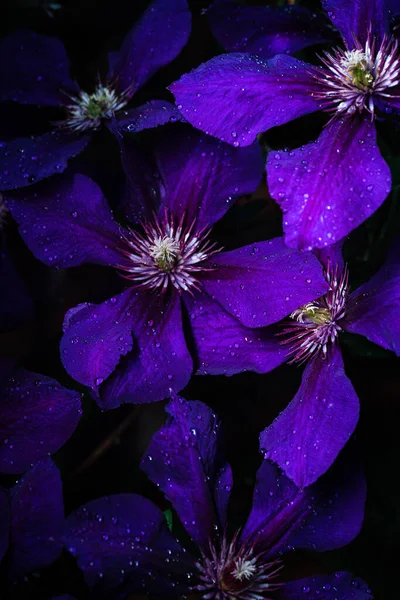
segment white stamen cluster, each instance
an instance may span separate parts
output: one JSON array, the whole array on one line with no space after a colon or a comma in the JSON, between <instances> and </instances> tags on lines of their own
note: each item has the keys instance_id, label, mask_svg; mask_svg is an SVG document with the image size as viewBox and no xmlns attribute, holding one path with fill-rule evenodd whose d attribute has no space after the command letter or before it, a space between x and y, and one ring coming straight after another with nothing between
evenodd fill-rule
<instances>
[{"instance_id":1,"label":"white stamen cluster","mask_svg":"<svg viewBox=\"0 0 400 600\"><path fill-rule=\"evenodd\" d=\"M321 102L323 109L341 115L352 114L366 110L374 118L376 105L376 101L388 99L396 95L393 89L400 84L400 56L397 39L390 39L385 36L377 50L375 41L370 33L364 47L357 40L355 49L349 50L336 49L332 53L326 52L321 58L326 68L318 68L314 76L320 87L320 91L314 94Z\"/></svg>"},{"instance_id":2,"label":"white stamen cluster","mask_svg":"<svg viewBox=\"0 0 400 600\"><path fill-rule=\"evenodd\" d=\"M322 355L325 359L330 345L335 343L341 329L340 322L345 317L346 304L349 290L348 281L348 271L345 267L340 275L338 265L334 268L329 264L325 273L326 280L330 287L326 295L295 310L290 316L296 323L289 324L281 334L289 336L282 342L291 346L288 354L292 355L291 363L296 362L302 363L310 358Z\"/></svg>"},{"instance_id":3,"label":"white stamen cluster","mask_svg":"<svg viewBox=\"0 0 400 600\"><path fill-rule=\"evenodd\" d=\"M119 94L112 88L99 84L94 93L91 94L81 91L78 96L71 97L71 103L66 106L67 113L67 117L63 124L66 127L75 132L83 132L91 129L95 130L99 128L103 119L110 119L114 113L120 110L127 104L129 97L127 93Z\"/></svg>"},{"instance_id":4,"label":"white stamen cluster","mask_svg":"<svg viewBox=\"0 0 400 600\"><path fill-rule=\"evenodd\" d=\"M270 600L269 594L281 586L273 581L283 566L277 561L268 562L265 558L265 553L255 554L253 545L239 545L238 540L238 533L236 533L231 542L228 542L225 536L219 541L218 548L210 542L208 553L203 553L201 561L196 564L199 574L200 583L194 587L193 591L200 593L202 600Z\"/></svg>"},{"instance_id":5,"label":"white stamen cluster","mask_svg":"<svg viewBox=\"0 0 400 600\"><path fill-rule=\"evenodd\" d=\"M183 218L177 223L172 216L165 213L163 218L160 222L155 217L153 222L147 222L142 227L142 232L130 231L130 235L125 237L126 246L120 250L126 260L119 266L124 277L139 286L147 289L164 293L172 287L181 292L192 291L199 288L199 282L195 275L201 272L211 270L203 263L209 258L220 250L208 238L209 231L204 230L196 231L195 221L186 227Z\"/></svg>"}]
</instances>

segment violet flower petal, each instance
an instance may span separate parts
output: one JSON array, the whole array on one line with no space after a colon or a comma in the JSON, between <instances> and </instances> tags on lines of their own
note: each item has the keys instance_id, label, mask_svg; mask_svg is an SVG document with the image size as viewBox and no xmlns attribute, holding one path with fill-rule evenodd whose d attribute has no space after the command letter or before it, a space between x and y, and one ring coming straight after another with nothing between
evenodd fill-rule
<instances>
[{"instance_id":1,"label":"violet flower petal","mask_svg":"<svg viewBox=\"0 0 400 600\"><path fill-rule=\"evenodd\" d=\"M118 92L123 92L129 89L132 96L156 71L176 58L185 45L190 35L191 23L191 17L186 0L154 0L151 4L147 7L142 16L125 38L120 50L118 60L113 61L113 69L107 77L111 80L115 80Z\"/></svg>"},{"instance_id":2,"label":"violet flower petal","mask_svg":"<svg viewBox=\"0 0 400 600\"><path fill-rule=\"evenodd\" d=\"M220 423L215 414L205 404L195 401L189 402L177 396L173 396L166 409L170 416L165 424L153 437L141 463L142 468L153 482L161 489L176 511L182 523L193 540L203 549L207 549L215 528L219 524L216 515L216 500L222 501L222 513L225 519L227 503L232 485L232 473L222 454L220 430Z\"/></svg>"},{"instance_id":3,"label":"violet flower petal","mask_svg":"<svg viewBox=\"0 0 400 600\"><path fill-rule=\"evenodd\" d=\"M37 462L10 491L11 514L12 522L11 526L12 532L10 547L11 572L16 576L49 565L58 558L62 548L61 536L64 525L64 514L61 479L59 471L50 458L46 457Z\"/></svg>"},{"instance_id":4,"label":"violet flower petal","mask_svg":"<svg viewBox=\"0 0 400 600\"><path fill-rule=\"evenodd\" d=\"M174 105L164 100L153 100L141 106L125 110L118 111L115 116L115 121L109 129L126 132L136 133L148 129L154 128L169 123L173 123L184 120L184 118Z\"/></svg>"},{"instance_id":5,"label":"violet flower petal","mask_svg":"<svg viewBox=\"0 0 400 600\"><path fill-rule=\"evenodd\" d=\"M91 138L91 134L69 134L58 129L33 138L18 138L8 142L0 142L0 190L10 190L29 186L55 174L60 174L67 168L68 160L83 151Z\"/></svg>"},{"instance_id":6,"label":"violet flower petal","mask_svg":"<svg viewBox=\"0 0 400 600\"><path fill-rule=\"evenodd\" d=\"M365 479L359 469L339 461L326 476L309 488L301 490L276 466L266 459L258 470L252 509L241 536L242 540L254 540L259 550L268 548L271 557L295 549L307 549L322 552L342 547L354 539L360 531L362 526L366 493Z\"/></svg>"},{"instance_id":7,"label":"violet flower petal","mask_svg":"<svg viewBox=\"0 0 400 600\"><path fill-rule=\"evenodd\" d=\"M103 385L100 391L99 405L104 409L114 408L123 403L144 403L158 401L170 396L171 391L178 392L186 386L190 379L193 368L192 359L187 348L183 330L181 301L178 294L173 294L168 303L162 298L139 292L132 300L130 311L134 318L133 326L134 344L133 352L123 359L113 375Z\"/></svg>"},{"instance_id":8,"label":"violet flower petal","mask_svg":"<svg viewBox=\"0 0 400 600\"><path fill-rule=\"evenodd\" d=\"M280 205L284 213L284 223L285 241L289 246L304 249L321 248L343 238L370 216L385 200L391 189L391 180L390 169L382 157L376 141L376 128L368 116L362 117L354 116L335 120L328 125L316 141L293 151L273 151L268 155L267 164L268 185L271 194Z\"/></svg>"},{"instance_id":9,"label":"violet flower petal","mask_svg":"<svg viewBox=\"0 0 400 600\"><path fill-rule=\"evenodd\" d=\"M400 355L400 244L398 241L390 253L386 262L376 275L354 292L348 300L346 316L342 326L348 331L362 335L371 341L383 347Z\"/></svg>"},{"instance_id":10,"label":"violet flower petal","mask_svg":"<svg viewBox=\"0 0 400 600\"><path fill-rule=\"evenodd\" d=\"M45 106L55 106L69 104L68 94L77 93L78 89L71 79L69 73L69 61L64 46L60 40L24 30L20 30L9 35L0 42L0 101L9 100L24 104L35 104Z\"/></svg>"},{"instance_id":11,"label":"violet flower petal","mask_svg":"<svg viewBox=\"0 0 400 600\"><path fill-rule=\"evenodd\" d=\"M364 45L367 39L369 30L377 39L376 43L379 44L387 30L387 24L388 14L386 10L386 0L353 0L350 2L347 0L322 0L322 6L326 11L334 26L338 29L349 49L355 48L355 38Z\"/></svg>"},{"instance_id":12,"label":"violet flower petal","mask_svg":"<svg viewBox=\"0 0 400 600\"><path fill-rule=\"evenodd\" d=\"M313 483L330 467L356 427L359 414L359 401L352 384L345 374L340 348L336 344L327 359L317 358L311 361L305 369L299 390L289 405L260 436L261 446L269 452L271 457L299 487L303 488Z\"/></svg>"},{"instance_id":13,"label":"violet flower petal","mask_svg":"<svg viewBox=\"0 0 400 600\"><path fill-rule=\"evenodd\" d=\"M236 146L247 146L255 140L257 134L306 114L319 110L319 102L310 94L315 86L310 65L286 55L280 55L268 61L263 61L255 56L247 54L233 53L215 57L191 72L183 76L169 87L176 99L178 107L186 119L197 128Z\"/></svg>"},{"instance_id":14,"label":"violet flower petal","mask_svg":"<svg viewBox=\"0 0 400 600\"><path fill-rule=\"evenodd\" d=\"M254 371L258 373L267 373L287 360L287 350L282 345L272 328L251 329L246 327L222 308L217 302L210 299L204 294L196 294L193 298L186 297L184 301L189 313L191 329L195 350L197 370L196 375L232 375L246 371Z\"/></svg>"},{"instance_id":15,"label":"violet flower petal","mask_svg":"<svg viewBox=\"0 0 400 600\"><path fill-rule=\"evenodd\" d=\"M79 265L85 262L115 266L121 263L122 258L118 248L121 239L120 226L114 221L112 213L100 188L90 179L83 175L73 175L75 177L53 180L31 190L15 192L6 198L7 205L19 226L20 234L34 255L47 265L64 268Z\"/></svg>"},{"instance_id":16,"label":"violet flower petal","mask_svg":"<svg viewBox=\"0 0 400 600\"><path fill-rule=\"evenodd\" d=\"M6 473L20 473L28 469L32 463L46 455L57 451L68 439L77 427L81 413L80 395L76 392L64 388L54 379L26 371L19 368L0 390L0 439L4 440L0 447L0 471Z\"/></svg>"},{"instance_id":17,"label":"violet flower petal","mask_svg":"<svg viewBox=\"0 0 400 600\"><path fill-rule=\"evenodd\" d=\"M325 17L302 6L287 6L283 7L271 6L255 6L239 5L235 2L228 2L224 3L214 2L208 12L209 21L212 32L222 46L229 52L247 52L257 55L266 60L277 54L293 54L311 45L332 41L333 35Z\"/></svg>"},{"instance_id":18,"label":"violet flower petal","mask_svg":"<svg viewBox=\"0 0 400 600\"><path fill-rule=\"evenodd\" d=\"M146 593L170 592L174 589L175 579L175 571L179 572L186 568L188 560L183 553L181 546L169 532L164 514L150 501L136 494L118 494L90 501L68 516L64 537L64 543L69 552L77 558L78 565L83 572L86 582L96 593L96 597L110 597L109 590L115 587L121 591L119 598L142 588L146 582Z\"/></svg>"},{"instance_id":19,"label":"violet flower petal","mask_svg":"<svg viewBox=\"0 0 400 600\"><path fill-rule=\"evenodd\" d=\"M1 561L8 548L9 544L10 526L10 510L8 493L6 489L0 486L0 516L1 514L0 523L0 561Z\"/></svg>"},{"instance_id":20,"label":"violet flower petal","mask_svg":"<svg viewBox=\"0 0 400 600\"><path fill-rule=\"evenodd\" d=\"M262 327L279 321L300 306L324 294L327 288L320 263L312 254L293 251L284 244L282 237L264 242L257 243L213 256L205 265L214 270L201 272L201 279L204 290L247 327Z\"/></svg>"},{"instance_id":21,"label":"violet flower petal","mask_svg":"<svg viewBox=\"0 0 400 600\"><path fill-rule=\"evenodd\" d=\"M99 305L93 304L84 304L74 308L67 312L64 323L64 333L60 345L60 353L63 364L68 373L77 381L89 387L97 394L99 386L115 369L121 358L133 349L132 326L134 319L131 312L132 308L132 299L134 292L129 289Z\"/></svg>"},{"instance_id":22,"label":"violet flower petal","mask_svg":"<svg viewBox=\"0 0 400 600\"><path fill-rule=\"evenodd\" d=\"M372 594L366 583L362 580L346 572L338 572L328 575L319 575L298 580L286 583L279 591L278 600L298 600L305 597L309 600L336 600L339 598L347 600L369 600L373 598Z\"/></svg>"}]
</instances>

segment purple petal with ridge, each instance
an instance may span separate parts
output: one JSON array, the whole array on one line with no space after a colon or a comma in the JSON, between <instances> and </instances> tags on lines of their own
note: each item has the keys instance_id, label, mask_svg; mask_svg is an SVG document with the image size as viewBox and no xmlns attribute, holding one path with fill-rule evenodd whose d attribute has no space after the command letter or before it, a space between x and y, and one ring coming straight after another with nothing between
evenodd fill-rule
<instances>
[{"instance_id":1,"label":"purple petal with ridge","mask_svg":"<svg viewBox=\"0 0 400 600\"><path fill-rule=\"evenodd\" d=\"M343 327L348 331L362 335L371 341L377 344L400 355L400 244L398 240L389 254L388 258L384 265L372 279L357 289L349 298Z\"/></svg>"},{"instance_id":2,"label":"purple petal with ridge","mask_svg":"<svg viewBox=\"0 0 400 600\"><path fill-rule=\"evenodd\" d=\"M190 379L193 368L192 359L186 345L183 329L180 295L173 293L169 300L137 291L132 301L130 310L133 316L133 325L134 349L120 363L112 376L102 385L98 402L102 409L114 408L124 403L144 403L158 401L170 396L171 391L178 392L186 386Z\"/></svg>"},{"instance_id":3,"label":"purple petal with ridge","mask_svg":"<svg viewBox=\"0 0 400 600\"><path fill-rule=\"evenodd\" d=\"M310 71L312 67L306 63L285 55L280 55L268 61L264 61L251 54L232 53L215 57L191 72L182 76L180 80L173 83L169 88L175 96L178 108L186 119L195 127L235 146L246 146L251 144L259 133L320 109L319 104L311 94L316 84Z\"/></svg>"},{"instance_id":4,"label":"purple petal with ridge","mask_svg":"<svg viewBox=\"0 0 400 600\"><path fill-rule=\"evenodd\" d=\"M300 490L279 468L265 458L258 471L251 512L241 535L242 541L254 540L259 551L266 551L272 557L294 549L307 549L323 552L344 546L353 540L361 530L363 520L366 491L365 479L358 467L342 460L324 477L319 482L304 490Z\"/></svg>"},{"instance_id":5,"label":"purple petal with ridge","mask_svg":"<svg viewBox=\"0 0 400 600\"><path fill-rule=\"evenodd\" d=\"M176 511L182 523L193 540L203 549L207 549L215 529L219 525L216 511L218 499L224 523L226 516L226 507L232 485L232 473L222 454L220 422L210 408L198 401L189 402L177 396L173 396L166 409L170 416L165 424L153 437L141 463L142 468L153 482L161 489Z\"/></svg>"},{"instance_id":6,"label":"purple petal with ridge","mask_svg":"<svg viewBox=\"0 0 400 600\"><path fill-rule=\"evenodd\" d=\"M65 318L64 327L64 333L60 345L60 353L63 364L68 373L77 381L91 388L97 396L99 387L104 380L111 375L123 356L130 352L133 348L132 327L135 319L133 315L134 307L134 291L130 288L122 293L100 304L83 304L68 311Z\"/></svg>"},{"instance_id":7,"label":"purple petal with ridge","mask_svg":"<svg viewBox=\"0 0 400 600\"><path fill-rule=\"evenodd\" d=\"M271 151L267 160L267 172L269 191L282 208L284 215L283 223L286 243L290 246L302 249L322 248L340 240L373 214L385 200L391 189L391 180L390 169L382 157L376 141L376 129L369 116L361 117L355 116L335 120L328 125L316 141L293 151Z\"/></svg>"},{"instance_id":8,"label":"purple petal with ridge","mask_svg":"<svg viewBox=\"0 0 400 600\"><path fill-rule=\"evenodd\" d=\"M169 123L173 123L184 120L183 116L173 104L163 100L153 100L141 106L121 111L115 114L115 121L110 128L112 130L119 130L123 132L127 132L136 133L148 129L154 128Z\"/></svg>"},{"instance_id":9,"label":"purple petal with ridge","mask_svg":"<svg viewBox=\"0 0 400 600\"><path fill-rule=\"evenodd\" d=\"M351 49L355 47L355 37L363 46L367 39L369 30L371 27L371 32L377 39L378 45L388 29L388 14L386 8L386 0L351 0L322 0L322 4L334 26L338 29L348 47Z\"/></svg>"},{"instance_id":10,"label":"purple petal with ridge","mask_svg":"<svg viewBox=\"0 0 400 600\"><path fill-rule=\"evenodd\" d=\"M76 266L86 262L91 263L116 266L122 262L122 256L118 249L121 238L120 226L114 221L112 213L100 188L90 179L83 175L75 175L71 178L66 177L45 183L31 190L15 192L5 199L13 217L18 222L20 234L34 255L47 265L62 268Z\"/></svg>"},{"instance_id":11,"label":"purple petal with ridge","mask_svg":"<svg viewBox=\"0 0 400 600\"><path fill-rule=\"evenodd\" d=\"M365 582L349 573L345 572L338 572L328 575L319 575L285 583L285 585L279 591L279 600L297 600L304 597L308 600L338 600L338 598L345 600L371 600L373 597L370 590Z\"/></svg>"},{"instance_id":12,"label":"purple petal with ridge","mask_svg":"<svg viewBox=\"0 0 400 600\"><path fill-rule=\"evenodd\" d=\"M29 186L53 175L62 173L68 167L68 161L84 150L91 138L90 134L70 134L59 130L55 130L33 138L18 138L8 142L0 142L0 190L11 190Z\"/></svg>"},{"instance_id":13,"label":"purple petal with ridge","mask_svg":"<svg viewBox=\"0 0 400 600\"><path fill-rule=\"evenodd\" d=\"M66 105L69 101L68 94L78 93L78 88L69 76L69 61L64 46L60 40L24 30L20 30L9 35L0 42L0 101L9 100L24 104L34 104L46 106Z\"/></svg>"},{"instance_id":14,"label":"purple petal with ridge","mask_svg":"<svg viewBox=\"0 0 400 600\"><path fill-rule=\"evenodd\" d=\"M359 414L359 401L355 391L344 370L343 361L339 347L335 345L325 360L320 357L311 360L305 369L299 390L289 405L260 436L260 443L270 456L301 489L308 486L318 479L330 467L356 427Z\"/></svg>"},{"instance_id":15,"label":"purple petal with ridge","mask_svg":"<svg viewBox=\"0 0 400 600\"><path fill-rule=\"evenodd\" d=\"M113 57L113 68L107 77L111 80L115 80L118 91L122 92L129 89L131 96L159 69L175 59L184 47L189 37L191 28L191 17L186 0L155 0L146 8L142 16L128 34L123 42L117 60Z\"/></svg>"},{"instance_id":16,"label":"purple petal with ridge","mask_svg":"<svg viewBox=\"0 0 400 600\"><path fill-rule=\"evenodd\" d=\"M195 350L197 370L196 375L232 375L245 371L254 371L258 373L267 373L287 360L287 351L280 342L273 328L250 329L241 324L238 320L227 312L215 301L203 294L197 293L193 298L185 297L184 301L190 317L190 324Z\"/></svg>"},{"instance_id":17,"label":"purple petal with ridge","mask_svg":"<svg viewBox=\"0 0 400 600\"><path fill-rule=\"evenodd\" d=\"M6 473L20 473L28 469L31 464L46 455L57 451L70 437L78 425L81 413L80 394L63 387L54 379L26 371L18 368L13 374L3 385L0 391L0 458L0 471Z\"/></svg>"},{"instance_id":18,"label":"purple petal with ridge","mask_svg":"<svg viewBox=\"0 0 400 600\"><path fill-rule=\"evenodd\" d=\"M1 517L0 522L0 561L1 561L8 548L9 544L10 528L10 511L8 491L4 488L0 486L0 513Z\"/></svg>"},{"instance_id":19,"label":"purple petal with ridge","mask_svg":"<svg viewBox=\"0 0 400 600\"><path fill-rule=\"evenodd\" d=\"M50 458L46 457L37 462L10 491L11 515L12 521L11 525L12 531L10 550L11 571L15 576L48 566L58 558L62 548L61 537L64 525L64 513L61 478L59 471Z\"/></svg>"},{"instance_id":20,"label":"purple petal with ridge","mask_svg":"<svg viewBox=\"0 0 400 600\"><path fill-rule=\"evenodd\" d=\"M314 255L291 250L284 244L283 237L257 243L227 252L220 252L204 264L213 270L201 272L200 277L204 291L217 301L246 327L262 327L279 321L300 306L324 294L328 288L323 275L321 265Z\"/></svg>"},{"instance_id":21,"label":"purple petal with ridge","mask_svg":"<svg viewBox=\"0 0 400 600\"><path fill-rule=\"evenodd\" d=\"M65 546L77 560L78 565L83 572L87 584L102 597L110 597L107 593L110 589L117 588L120 592L119 598L142 589L145 584L147 593L170 593L175 590L177 596L181 590L176 586L185 571L191 564L190 557L185 555L184 551L174 537L169 532L164 514L150 501L135 494L119 494L97 499L87 503L68 516L64 539Z\"/></svg>"},{"instance_id":22,"label":"purple petal with ridge","mask_svg":"<svg viewBox=\"0 0 400 600\"><path fill-rule=\"evenodd\" d=\"M246 52L258 55L266 60L278 54L293 54L311 45L332 41L334 35L326 19L321 15L304 7L298 6L287 6L283 7L271 6L253 6L239 5L235 2L225 3L214 2L208 12L209 24L214 35L227 52Z\"/></svg>"}]
</instances>

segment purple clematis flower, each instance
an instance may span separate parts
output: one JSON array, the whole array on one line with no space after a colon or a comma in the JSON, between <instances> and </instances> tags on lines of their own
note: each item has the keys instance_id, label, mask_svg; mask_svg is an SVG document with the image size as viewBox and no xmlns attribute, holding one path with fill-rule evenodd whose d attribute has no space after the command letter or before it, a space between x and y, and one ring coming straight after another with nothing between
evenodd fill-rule
<instances>
[{"instance_id":1,"label":"purple clematis flower","mask_svg":"<svg viewBox=\"0 0 400 600\"><path fill-rule=\"evenodd\" d=\"M173 138L161 135L155 152L159 178L153 178L152 204L128 204L130 216L146 214L139 226L125 228L116 223L105 199L96 184L84 176L43 184L33 192L20 191L9 198L8 205L19 226L22 237L36 256L51 267L70 267L87 262L114 267L125 279L127 287L122 293L99 305L83 304L70 310L65 317L65 332L61 342L61 355L64 366L75 379L90 388L102 408L113 408L125 402L139 403L157 401L169 396L170 390L179 391L189 382L197 356L191 340L193 302L206 304L215 316L222 314L234 322L241 337L251 326L260 327L278 321L298 307L327 291L319 261L312 255L289 249L280 238L246 246L227 252L222 251L210 238L210 228L232 206L236 196L254 191L261 178L262 162L257 145L239 150L186 127L175 126ZM128 153L123 160L127 167ZM273 339L270 344L280 345Z\"/></svg>"},{"instance_id":2,"label":"purple clematis flower","mask_svg":"<svg viewBox=\"0 0 400 600\"><path fill-rule=\"evenodd\" d=\"M0 559L5 555L10 579L17 579L30 572L49 565L57 559L62 549L62 536L64 525L64 513L61 478L59 471L50 458L45 457L35 464L14 487L9 490L0 487Z\"/></svg>"},{"instance_id":3,"label":"purple clematis flower","mask_svg":"<svg viewBox=\"0 0 400 600\"><path fill-rule=\"evenodd\" d=\"M17 474L25 471L35 462L39 459L57 451L70 437L78 425L81 414L80 394L62 387L57 381L48 377L29 372L7 361L0 359L0 472L12 474Z\"/></svg>"},{"instance_id":4,"label":"purple clematis flower","mask_svg":"<svg viewBox=\"0 0 400 600\"><path fill-rule=\"evenodd\" d=\"M331 118L318 139L298 149L270 152L267 161L268 190L283 209L285 240L289 246L304 249L323 248L343 238L372 214L384 201L391 189L390 171L379 150L376 139L375 120L398 115L400 94L400 53L397 40L390 36L388 24L389 13L384 0L323 0L322 5L342 36L344 46L321 55L322 66L314 66L281 53L269 61L251 54L235 53L215 57L179 80L170 87L185 118L199 129L237 146L250 144L259 133L315 111L325 111Z\"/></svg>"},{"instance_id":5,"label":"purple clematis flower","mask_svg":"<svg viewBox=\"0 0 400 600\"><path fill-rule=\"evenodd\" d=\"M99 82L91 94L79 89L69 76L69 63L63 44L56 39L25 31L20 31L5 38L0 45L0 100L59 108L63 110L63 118L53 130L33 138L22 138L0 143L0 189L7 190L26 186L64 170L69 159L82 151L91 139L91 134L104 124L113 132L125 128L133 132L157 126L181 118L178 111L167 102L155 101L140 107L126 110L126 106L133 96L157 70L172 61L180 52L188 40L191 26L191 17L186 0L154 0L147 8L139 21L127 35L119 51L109 54L109 68L105 84Z\"/></svg>"},{"instance_id":6,"label":"purple clematis flower","mask_svg":"<svg viewBox=\"0 0 400 600\"><path fill-rule=\"evenodd\" d=\"M307 363L299 391L285 410L261 435L261 444L267 456L277 463L300 488L310 485L330 467L356 427L359 414L359 399L345 372L339 344L339 334L343 331L360 334L377 344L400 355L400 276L399 243L390 254L386 263L373 278L350 294L347 269L344 265L340 248L336 245L319 252L329 289L328 293L292 311L291 319L284 320L280 325L258 330L258 340L252 344L244 344L235 332L233 323L210 317L205 304L194 309L193 334L201 366L198 374L234 374L236 365L253 363L253 371L268 372L276 360L277 347L264 342L276 335L286 349L286 356L278 355L281 362ZM213 330L206 338L205 330Z\"/></svg>"},{"instance_id":7,"label":"purple clematis flower","mask_svg":"<svg viewBox=\"0 0 400 600\"><path fill-rule=\"evenodd\" d=\"M133 494L123 494L93 500L67 517L65 543L70 552L75 556L89 586L102 597L114 589L114 598L121 598L141 589L151 594L174 596L192 594L204 600L292 600L305 597L315 600L366 600L372 597L365 583L344 572L315 576L293 581L285 566L285 553L298 549L308 549L321 552L338 548L350 542L359 532L362 524L365 489L363 478L358 474L346 472L337 467L319 483L302 492L279 470L265 459L257 473L252 509L243 529L231 532L227 518L227 509L233 482L231 469L222 454L220 421L204 403L173 397L168 406L169 420L154 437L142 461L142 467L171 503L194 544L193 550L187 551L169 531L163 513L147 499Z\"/></svg>"}]
</instances>

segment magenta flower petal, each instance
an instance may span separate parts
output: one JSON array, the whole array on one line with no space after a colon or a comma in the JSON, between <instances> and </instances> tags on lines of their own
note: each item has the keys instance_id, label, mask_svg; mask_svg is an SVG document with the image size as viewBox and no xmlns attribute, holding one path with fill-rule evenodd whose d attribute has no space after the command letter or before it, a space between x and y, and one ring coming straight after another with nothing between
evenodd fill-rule
<instances>
[{"instance_id":1,"label":"magenta flower petal","mask_svg":"<svg viewBox=\"0 0 400 600\"><path fill-rule=\"evenodd\" d=\"M298 580L286 583L280 592L279 600L298 600L305 597L309 600L337 600L338 598L348 600L371 600L373 597L371 592L366 583L362 580L346 572L338 572L328 575L319 575Z\"/></svg>"},{"instance_id":2,"label":"magenta flower petal","mask_svg":"<svg viewBox=\"0 0 400 600\"><path fill-rule=\"evenodd\" d=\"M131 592L140 591L146 581L146 591L152 589L154 594L163 591L170 592L174 587L174 566L177 571L186 569L186 559L178 542L169 532L164 514L150 501L135 494L118 494L90 501L68 516L64 538L65 545L69 552L77 558L78 565L83 572L87 584L96 591L96 597L111 597L107 593L110 588L124 589L126 594L117 597L126 597Z\"/></svg>"},{"instance_id":3,"label":"magenta flower petal","mask_svg":"<svg viewBox=\"0 0 400 600\"><path fill-rule=\"evenodd\" d=\"M218 254L211 258L206 265L215 270L202 273L202 283L205 291L243 324L249 327L261 327L279 321L300 306L323 294L326 290L326 284L319 261L311 254L295 252L284 245L283 238L276 238L268 241L257 243L231 251Z\"/></svg>"},{"instance_id":4,"label":"magenta flower petal","mask_svg":"<svg viewBox=\"0 0 400 600\"><path fill-rule=\"evenodd\" d=\"M348 0L322 0L322 4L333 24L339 31L349 48L354 48L355 44L355 38L359 40L363 45L366 41L369 29L371 28L372 32L380 42L388 28L387 25L388 15L387 11L386 0L353 0L349 2Z\"/></svg>"},{"instance_id":5,"label":"magenta flower petal","mask_svg":"<svg viewBox=\"0 0 400 600\"><path fill-rule=\"evenodd\" d=\"M64 512L60 472L49 458L43 458L31 469L24 476L10 491L11 516L12 520L11 526L12 532L10 547L11 572L16 576L49 565L58 558L62 548L61 536L64 525Z\"/></svg>"},{"instance_id":6,"label":"magenta flower petal","mask_svg":"<svg viewBox=\"0 0 400 600\"><path fill-rule=\"evenodd\" d=\"M363 335L373 342L383 347L400 355L400 263L399 256L400 244L397 242L384 265L375 276L359 288L350 296L345 321L343 325L347 331Z\"/></svg>"},{"instance_id":7,"label":"magenta flower petal","mask_svg":"<svg viewBox=\"0 0 400 600\"><path fill-rule=\"evenodd\" d=\"M141 18L127 35L121 47L118 58L114 57L112 70L109 74L109 79L116 81L118 91L123 92L129 89L131 96L140 87L159 69L170 62L181 52L189 37L191 26L191 17L186 0L154 0L144 12Z\"/></svg>"},{"instance_id":8,"label":"magenta flower petal","mask_svg":"<svg viewBox=\"0 0 400 600\"><path fill-rule=\"evenodd\" d=\"M167 410L170 416L166 424L154 435L141 464L142 468L153 482L162 490L177 512L182 523L194 541L201 547L206 548L215 528L218 524L216 509L217 500L225 521L227 503L232 485L232 476L230 468L222 456L221 437L219 433L220 423L215 414L205 404L195 401L189 402L175 395L167 406Z\"/></svg>"},{"instance_id":9,"label":"magenta flower petal","mask_svg":"<svg viewBox=\"0 0 400 600\"><path fill-rule=\"evenodd\" d=\"M327 19L315 12L300 6L257 6L239 5L235 2L214 2L208 12L209 21L212 32L222 46L229 52L244 52L253 53L265 59L270 58L277 54L293 54L311 45L331 41L333 37L332 30L328 26Z\"/></svg>"},{"instance_id":10,"label":"magenta flower petal","mask_svg":"<svg viewBox=\"0 0 400 600\"><path fill-rule=\"evenodd\" d=\"M284 213L285 242L290 246L301 249L322 248L344 237L375 212L384 201L391 190L391 181L390 170L380 153L376 140L376 129L369 116L336 119L328 125L316 141L293 151L273 151L269 154L267 162L268 185L271 194L281 206Z\"/></svg>"},{"instance_id":11,"label":"magenta flower petal","mask_svg":"<svg viewBox=\"0 0 400 600\"><path fill-rule=\"evenodd\" d=\"M115 222L110 209L99 187L88 176L76 175L72 178L63 178L44 183L32 190L15 192L8 198L8 205L14 218L18 222L21 235L34 255L47 265L65 268L88 262L106 265L118 265L121 261L121 254L117 251L121 236L120 228Z\"/></svg>"},{"instance_id":12,"label":"magenta flower petal","mask_svg":"<svg viewBox=\"0 0 400 600\"><path fill-rule=\"evenodd\" d=\"M92 137L88 134L71 134L55 130L33 138L18 138L8 142L0 142L0 162L1 166L0 177L0 189L5 190L26 187L52 175L61 173L67 168L68 160L83 151Z\"/></svg>"},{"instance_id":13,"label":"magenta flower petal","mask_svg":"<svg viewBox=\"0 0 400 600\"><path fill-rule=\"evenodd\" d=\"M0 516L1 514L0 523L0 561L1 561L8 548L9 544L10 528L10 513L9 498L7 490L0 486Z\"/></svg>"},{"instance_id":14,"label":"magenta flower petal","mask_svg":"<svg viewBox=\"0 0 400 600\"><path fill-rule=\"evenodd\" d=\"M359 401L352 384L345 374L340 350L336 344L326 360L319 357L310 361L304 372L301 387L289 405L267 429L260 435L260 443L270 456L301 489L315 482L330 467L356 427L359 414Z\"/></svg>"},{"instance_id":15,"label":"magenta flower petal","mask_svg":"<svg viewBox=\"0 0 400 600\"><path fill-rule=\"evenodd\" d=\"M186 386L190 379L193 368L192 359L186 345L183 329L181 302L178 294L173 294L169 302L140 292L132 302L130 310L134 320L133 325L134 349L121 363L113 375L104 383L100 392L99 405L105 409L115 408L123 403L144 403L158 401L168 397L171 391L178 392Z\"/></svg>"},{"instance_id":16,"label":"magenta flower petal","mask_svg":"<svg viewBox=\"0 0 400 600\"><path fill-rule=\"evenodd\" d=\"M37 34L29 31L22 30L14 33L3 39L0 44L0 101L9 100L25 104L34 104L46 106L55 106L67 104L68 99L67 93L76 93L77 88L71 79L69 73L69 61L62 43L58 39Z\"/></svg>"},{"instance_id":17,"label":"magenta flower petal","mask_svg":"<svg viewBox=\"0 0 400 600\"><path fill-rule=\"evenodd\" d=\"M57 451L68 439L77 427L81 413L80 395L63 387L54 379L28 372L23 369L17 369L9 380L4 382L4 386L0 391L0 439L4 440L0 447L0 471L7 473L20 473L28 469L31 464L46 455Z\"/></svg>"},{"instance_id":18,"label":"magenta flower petal","mask_svg":"<svg viewBox=\"0 0 400 600\"><path fill-rule=\"evenodd\" d=\"M110 299L99 305L91 304L83 304L68 311L64 323L64 335L61 340L60 347L61 357L65 368L72 377L81 383L88 386L96 393L101 384L115 369L121 358L133 349L132 326L134 318L131 312L134 292L129 289L121 294Z\"/></svg>"},{"instance_id":19,"label":"magenta flower petal","mask_svg":"<svg viewBox=\"0 0 400 600\"><path fill-rule=\"evenodd\" d=\"M235 53L215 57L171 85L170 88L184 117L194 126L235 146L247 146L255 140L257 134L306 114L319 110L319 104L310 93L315 87L310 65L288 56L280 55L269 61L264 61L252 55Z\"/></svg>"},{"instance_id":20,"label":"magenta flower petal","mask_svg":"<svg viewBox=\"0 0 400 600\"><path fill-rule=\"evenodd\" d=\"M204 294L197 294L192 298L185 298L184 302L188 310L190 317L191 332L194 340L197 369L196 374L201 375L231 375L245 371L254 371L258 373L267 373L287 360L287 349L283 347L279 339L271 328L253 329L246 327L219 305L219 303L210 299Z\"/></svg>"}]
</instances>

